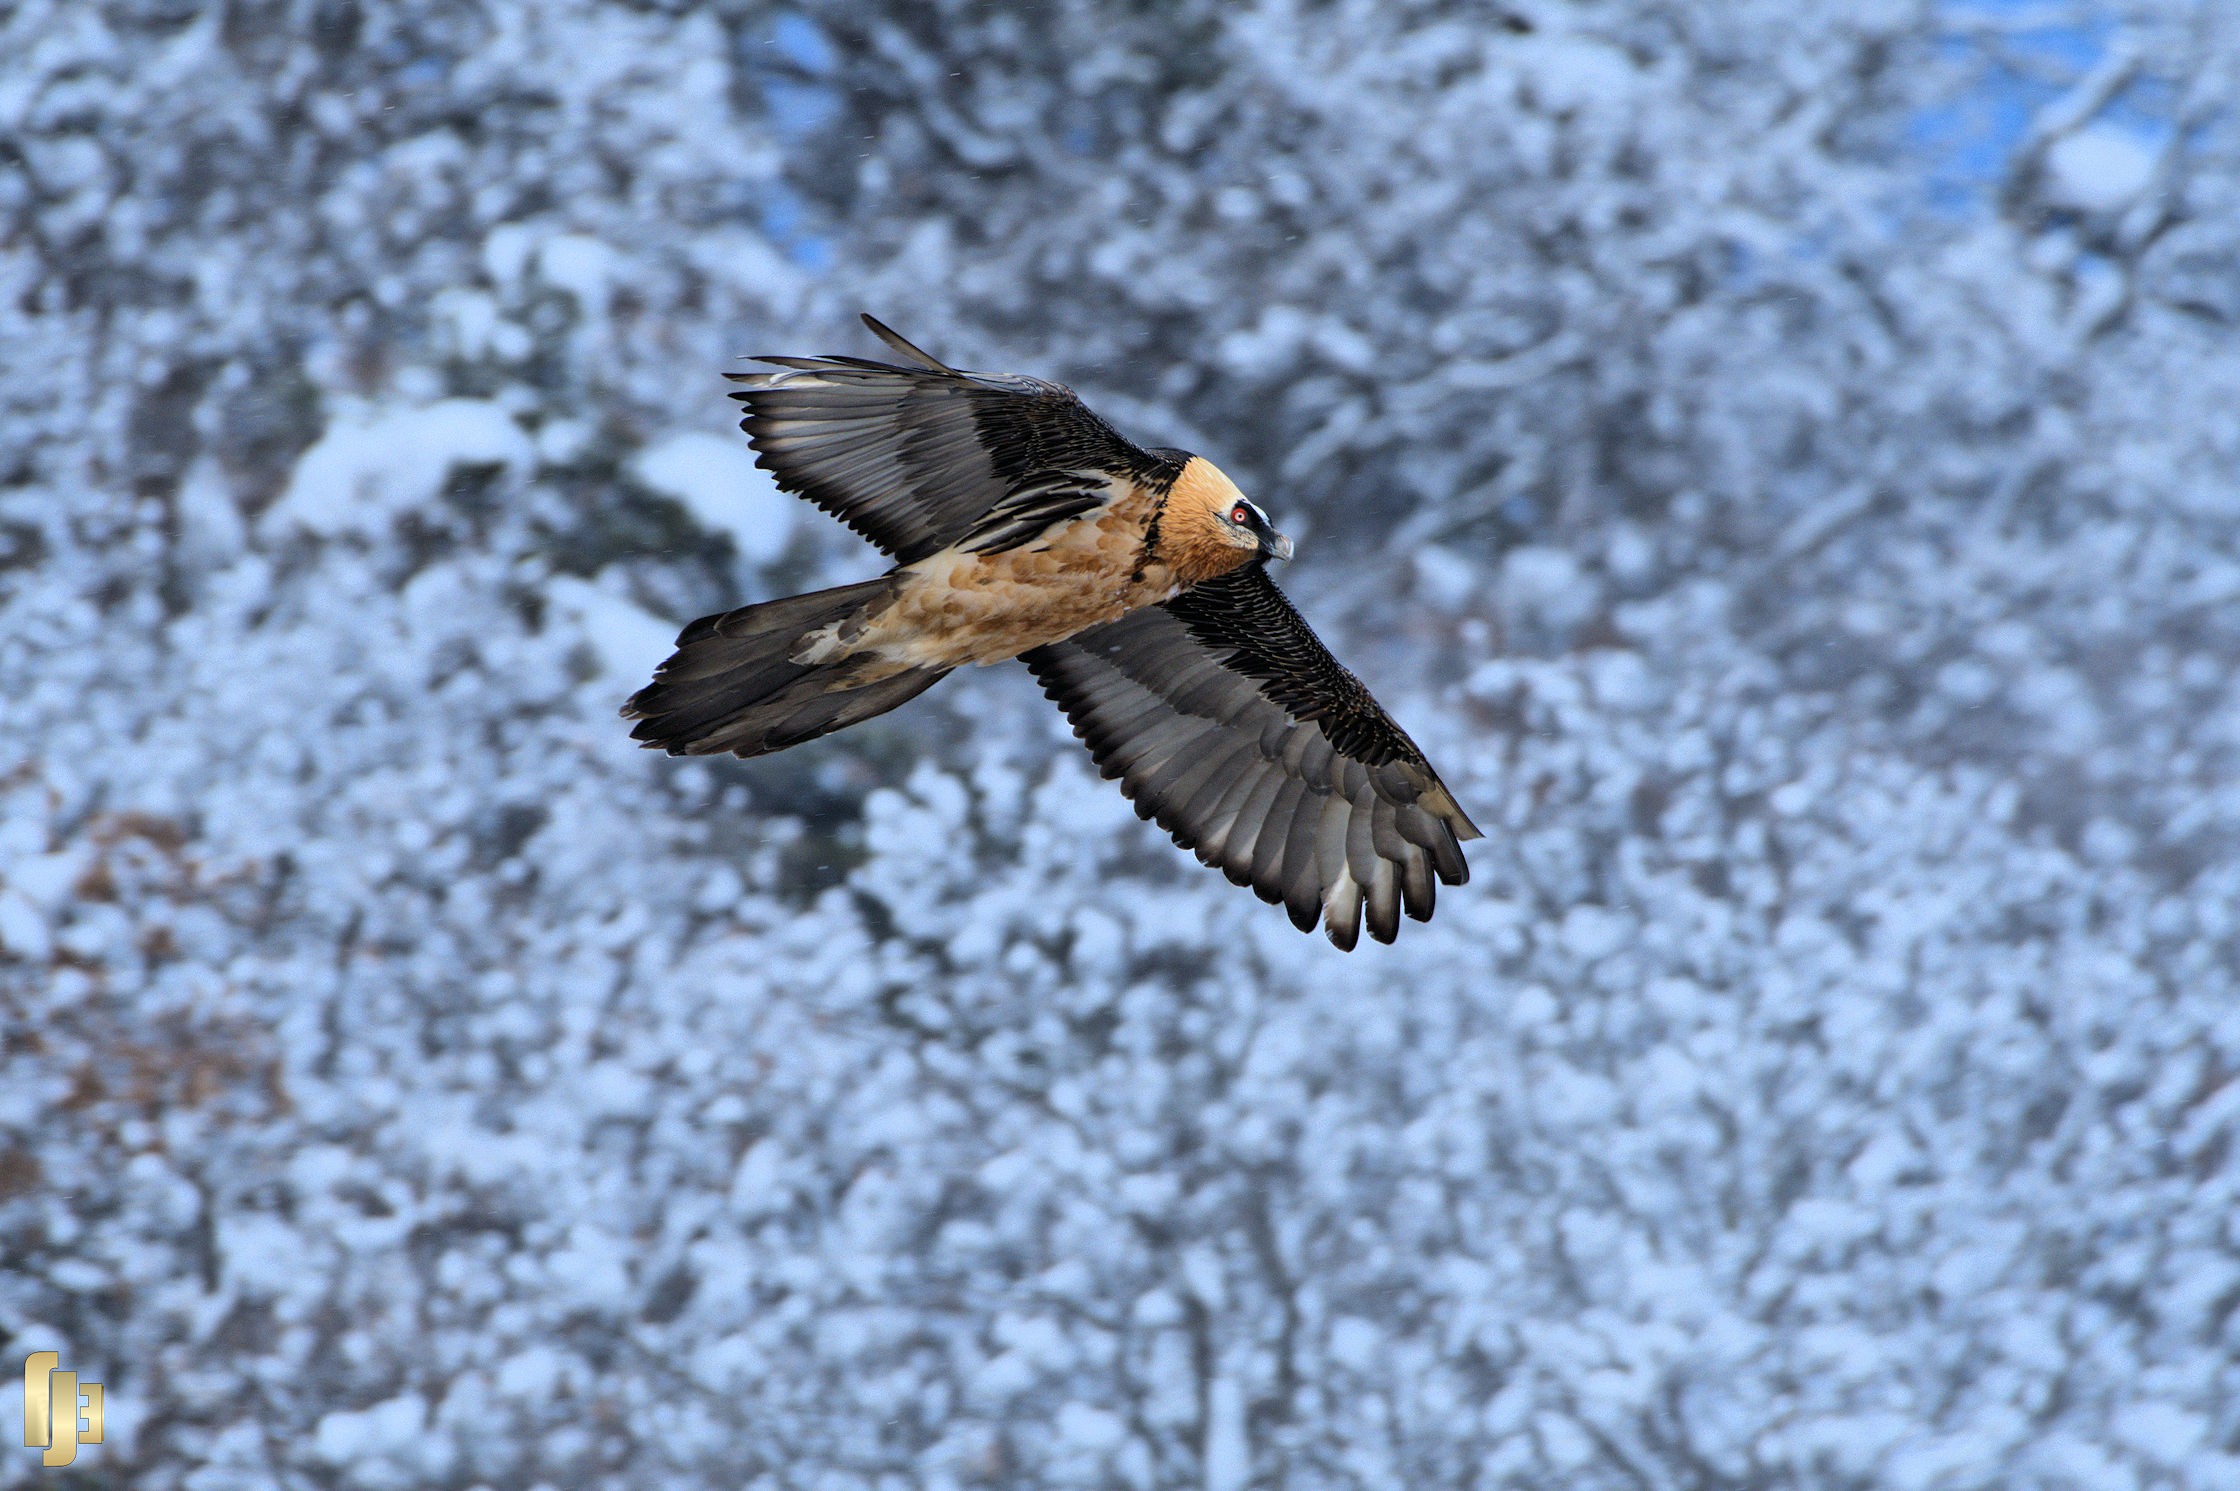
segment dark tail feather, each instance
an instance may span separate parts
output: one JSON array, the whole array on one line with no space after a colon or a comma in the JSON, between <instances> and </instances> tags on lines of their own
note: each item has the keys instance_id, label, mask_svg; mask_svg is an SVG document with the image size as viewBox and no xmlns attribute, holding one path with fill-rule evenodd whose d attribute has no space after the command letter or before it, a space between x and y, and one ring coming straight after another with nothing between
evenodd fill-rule
<instances>
[{"instance_id":1,"label":"dark tail feather","mask_svg":"<svg viewBox=\"0 0 2240 1491\"><path fill-rule=\"evenodd\" d=\"M639 720L632 738L674 754L732 753L744 757L767 754L837 731L897 707L944 677L947 669L919 669L859 683L861 660L805 665L787 659L805 634L833 623L845 624L884 597L891 582L881 579L747 607L694 621L678 635L678 649L622 708L623 716Z\"/></svg>"}]
</instances>

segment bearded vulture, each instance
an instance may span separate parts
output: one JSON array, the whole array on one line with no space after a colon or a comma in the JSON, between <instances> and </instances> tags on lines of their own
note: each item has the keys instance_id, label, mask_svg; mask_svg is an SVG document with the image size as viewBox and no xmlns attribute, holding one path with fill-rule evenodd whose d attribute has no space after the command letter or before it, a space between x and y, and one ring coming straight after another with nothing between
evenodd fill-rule
<instances>
[{"instance_id":1,"label":"bearded vulture","mask_svg":"<svg viewBox=\"0 0 2240 1491\"><path fill-rule=\"evenodd\" d=\"M1431 917L1437 881L1467 881L1461 842L1481 836L1413 741L1324 646L1265 572L1293 547L1219 469L1199 455L1133 445L1062 386L1029 377L953 370L865 315L899 365L845 356L760 358L781 371L733 375L750 443L779 486L840 519L896 562L877 579L694 620L649 683L623 706L637 740L673 754L763 756L891 711L959 666L1021 659L1135 807L1206 864L1350 950L1364 920L1373 939L1393 942L1401 915Z\"/></svg>"}]
</instances>

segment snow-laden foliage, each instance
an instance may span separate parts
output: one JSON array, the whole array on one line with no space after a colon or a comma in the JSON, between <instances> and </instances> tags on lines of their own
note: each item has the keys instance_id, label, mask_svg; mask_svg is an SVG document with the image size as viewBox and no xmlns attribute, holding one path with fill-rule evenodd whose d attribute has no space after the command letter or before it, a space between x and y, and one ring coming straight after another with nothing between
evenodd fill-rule
<instances>
[{"instance_id":1,"label":"snow-laden foliage","mask_svg":"<svg viewBox=\"0 0 2240 1491\"><path fill-rule=\"evenodd\" d=\"M2085 6L1774 0L759 5L24 2L0 16L0 1346L60 1349L110 1406L78 1484L226 1491L273 1487L2216 1487L2240 1482L2240 787L2240 111L2240 11L2178 0ZM1141 438L1206 450L1304 540L1285 582L1418 736L1490 834L1432 924L1346 958L1185 859L1094 775L1023 677L966 677L875 726L762 763L675 763L631 751L614 707L700 611L869 571L870 557L746 465L715 375L742 352L861 350L860 307L961 363L1065 376ZM7 1453L0 1485L43 1484L34 1454Z\"/></svg>"}]
</instances>

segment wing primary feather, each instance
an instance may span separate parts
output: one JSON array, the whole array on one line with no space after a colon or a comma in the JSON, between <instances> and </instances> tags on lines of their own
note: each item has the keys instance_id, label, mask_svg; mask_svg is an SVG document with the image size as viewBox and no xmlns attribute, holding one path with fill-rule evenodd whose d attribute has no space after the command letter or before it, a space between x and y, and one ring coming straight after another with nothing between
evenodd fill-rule
<instances>
[{"instance_id":1,"label":"wing primary feather","mask_svg":"<svg viewBox=\"0 0 2240 1491\"><path fill-rule=\"evenodd\" d=\"M868 329L890 348L932 371L952 374L956 371L931 356L867 313L861 313L861 319Z\"/></svg>"},{"instance_id":2,"label":"wing primary feather","mask_svg":"<svg viewBox=\"0 0 2240 1491\"><path fill-rule=\"evenodd\" d=\"M1434 864L1440 879L1451 885L1467 884L1469 877L1468 864L1454 833L1442 822L1442 832L1431 849Z\"/></svg>"},{"instance_id":3,"label":"wing primary feather","mask_svg":"<svg viewBox=\"0 0 2240 1491\"><path fill-rule=\"evenodd\" d=\"M1200 752L1194 748L1202 742L1194 738L1184 740L1129 769L1122 778L1122 790L1135 804L1140 818L1152 818L1162 805L1171 801L1170 796L1153 785L1158 781L1186 773L1194 767Z\"/></svg>"},{"instance_id":4,"label":"wing primary feather","mask_svg":"<svg viewBox=\"0 0 2240 1491\"><path fill-rule=\"evenodd\" d=\"M1371 881L1367 889L1367 927L1373 939L1387 945L1392 944L1398 936L1400 912L1400 881L1398 865L1390 859L1379 858Z\"/></svg>"},{"instance_id":5,"label":"wing primary feather","mask_svg":"<svg viewBox=\"0 0 2240 1491\"><path fill-rule=\"evenodd\" d=\"M1428 921L1432 916L1435 904L1437 882L1432 872L1427 851L1411 845L1401 864L1401 886L1404 912L1411 918L1420 921Z\"/></svg>"},{"instance_id":6,"label":"wing primary feather","mask_svg":"<svg viewBox=\"0 0 2240 1491\"><path fill-rule=\"evenodd\" d=\"M1429 853L1441 879L1450 884L1461 884L1467 879L1467 867L1450 826L1424 809L1419 803L1410 803L1398 808L1398 824L1403 837Z\"/></svg>"},{"instance_id":7,"label":"wing primary feather","mask_svg":"<svg viewBox=\"0 0 2240 1491\"><path fill-rule=\"evenodd\" d=\"M1351 822L1358 814L1351 803L1333 794L1325 797L1315 834L1316 861L1320 884L1325 887L1334 887L1349 874L1348 846L1351 835Z\"/></svg>"},{"instance_id":8,"label":"wing primary feather","mask_svg":"<svg viewBox=\"0 0 2240 1491\"><path fill-rule=\"evenodd\" d=\"M1170 816L1178 816L1174 810L1186 803L1228 758L1222 747L1218 729L1210 726L1204 730L1202 739L1190 749L1176 751L1153 773L1147 773L1139 786L1143 799L1165 806Z\"/></svg>"},{"instance_id":9,"label":"wing primary feather","mask_svg":"<svg viewBox=\"0 0 2240 1491\"><path fill-rule=\"evenodd\" d=\"M1319 723L1292 728L1282 746L1280 758L1286 770L1319 787L1333 786L1331 764L1335 759L1335 752Z\"/></svg>"},{"instance_id":10,"label":"wing primary feather","mask_svg":"<svg viewBox=\"0 0 2240 1491\"><path fill-rule=\"evenodd\" d=\"M1252 775L1252 786L1237 808L1234 823L1225 834L1220 865L1232 882L1241 885L1251 885L1256 841L1267 829L1268 811L1287 781L1279 771L1264 768Z\"/></svg>"},{"instance_id":11,"label":"wing primary feather","mask_svg":"<svg viewBox=\"0 0 2240 1491\"><path fill-rule=\"evenodd\" d=\"M1373 801L1364 802L1357 797L1350 800L1345 849L1347 867L1353 879L1365 889L1371 883L1379 857L1375 845L1373 824L1375 805Z\"/></svg>"},{"instance_id":12,"label":"wing primary feather","mask_svg":"<svg viewBox=\"0 0 2240 1491\"><path fill-rule=\"evenodd\" d=\"M1167 755L1211 728L1203 721L1190 717L1174 717L1114 748L1102 768L1107 777L1139 774L1164 763Z\"/></svg>"},{"instance_id":13,"label":"wing primary feather","mask_svg":"<svg viewBox=\"0 0 2240 1491\"><path fill-rule=\"evenodd\" d=\"M1371 807L1372 835L1375 852L1382 858L1396 862L1403 862L1415 851L1399 830L1397 819L1397 807L1388 799L1380 795Z\"/></svg>"},{"instance_id":14,"label":"wing primary feather","mask_svg":"<svg viewBox=\"0 0 2240 1491\"><path fill-rule=\"evenodd\" d=\"M1286 906L1296 924L1304 913L1309 921L1299 929L1308 930L1320 908L1322 888L1327 882L1320 872L1321 826L1327 798L1310 783L1302 783L1304 789L1293 805L1284 829L1284 843L1278 875Z\"/></svg>"},{"instance_id":15,"label":"wing primary feather","mask_svg":"<svg viewBox=\"0 0 2240 1491\"><path fill-rule=\"evenodd\" d=\"M1114 690L1109 696L1099 698L1095 707L1081 717L1082 733L1102 765L1124 756L1131 761L1144 738L1177 722L1177 715L1160 707L1155 696L1147 696L1132 688Z\"/></svg>"},{"instance_id":16,"label":"wing primary feather","mask_svg":"<svg viewBox=\"0 0 2240 1491\"><path fill-rule=\"evenodd\" d=\"M1205 831L1196 847L1201 859L1209 865L1220 865L1227 874L1229 840L1242 828L1249 833L1244 813L1264 787L1271 798L1280 776L1259 759L1256 744L1248 742L1239 769L1234 770L1220 796L1207 811Z\"/></svg>"},{"instance_id":17,"label":"wing primary feather","mask_svg":"<svg viewBox=\"0 0 2240 1491\"><path fill-rule=\"evenodd\" d=\"M1352 951L1358 942L1363 908L1362 889L1349 873L1331 887L1324 918L1324 927L1329 940L1341 951Z\"/></svg>"},{"instance_id":18,"label":"wing primary feather","mask_svg":"<svg viewBox=\"0 0 2240 1491\"><path fill-rule=\"evenodd\" d=\"M1334 885L1343 872L1344 803L1309 789L1296 808L1288 833L1289 842L1284 861L1284 892L1286 908L1295 926L1302 932L1311 931L1322 913L1325 888ZM1336 810L1334 851L1330 846L1333 804Z\"/></svg>"},{"instance_id":19,"label":"wing primary feather","mask_svg":"<svg viewBox=\"0 0 2240 1491\"><path fill-rule=\"evenodd\" d=\"M1221 804L1235 788L1239 780L1250 776L1249 763L1257 759L1257 751L1250 742L1238 742L1227 746L1218 759L1218 763L1197 786L1181 808L1179 816L1186 823L1198 826L1193 832L1212 828Z\"/></svg>"},{"instance_id":20,"label":"wing primary feather","mask_svg":"<svg viewBox=\"0 0 2240 1491\"><path fill-rule=\"evenodd\" d=\"M1285 881L1285 870L1295 830L1294 817L1300 800L1306 791L1305 783L1294 777L1281 777L1282 784L1264 817L1252 851L1252 883L1255 893L1272 904L1282 899Z\"/></svg>"}]
</instances>

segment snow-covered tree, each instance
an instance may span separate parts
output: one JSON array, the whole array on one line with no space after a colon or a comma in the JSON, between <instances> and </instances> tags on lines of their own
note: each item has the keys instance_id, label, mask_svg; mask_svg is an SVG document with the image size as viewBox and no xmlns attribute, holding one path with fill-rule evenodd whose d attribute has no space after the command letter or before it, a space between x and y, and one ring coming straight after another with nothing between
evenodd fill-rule
<instances>
[{"instance_id":1,"label":"snow-covered tree","mask_svg":"<svg viewBox=\"0 0 2240 1491\"><path fill-rule=\"evenodd\" d=\"M0 17L0 1341L106 1384L110 1438L80 1458L87 1482L155 1488L801 1486L2209 1487L2240 1481L2240 1160L2240 622L2240 10L2175 0L2020 6L1903 0L1217 0L682 5L24 0ZM1178 854L1095 775L1023 676L965 677L879 724L762 763L676 763L633 752L613 711L692 615L870 571L868 554L753 470L716 376L749 352L857 350L862 308L962 364L1063 376L1139 437L1214 455L1303 542L1286 584L1404 718L1487 829L1473 881L1394 947L1342 957ZM0 1486L41 1482L30 1453L0 1456Z\"/></svg>"}]
</instances>

